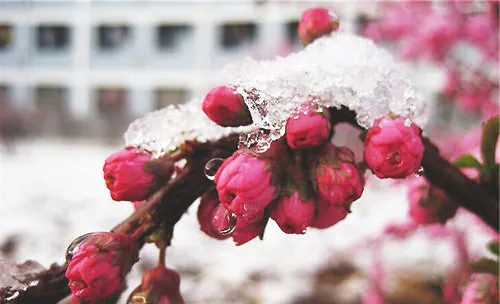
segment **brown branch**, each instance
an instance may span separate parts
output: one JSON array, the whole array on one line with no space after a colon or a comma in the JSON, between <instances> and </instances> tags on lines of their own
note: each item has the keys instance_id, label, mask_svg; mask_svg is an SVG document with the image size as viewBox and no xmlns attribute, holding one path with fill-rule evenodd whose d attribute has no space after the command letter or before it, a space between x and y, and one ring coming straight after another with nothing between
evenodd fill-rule
<instances>
[{"instance_id":1,"label":"brown branch","mask_svg":"<svg viewBox=\"0 0 500 304\"><path fill-rule=\"evenodd\" d=\"M179 175L157 191L144 205L115 227L111 231L124 233L136 236L140 247L144 244L147 236L162 225L172 234L174 226L194 201L214 184L204 176L204 167L207 161L213 158L225 158L229 156L237 149L238 134L233 134L215 141L206 143L186 142L186 165ZM66 264L62 265L55 265L32 280L38 280L38 284L24 290L0 289L0 303L9 304L55 304L70 294L67 280L65 276Z\"/></svg>"},{"instance_id":2,"label":"brown branch","mask_svg":"<svg viewBox=\"0 0 500 304\"><path fill-rule=\"evenodd\" d=\"M447 195L457 203L480 217L486 223L494 229L499 231L499 205L495 198L489 196L487 191L479 184L465 176L460 170L455 167L449 162L439 155L437 148L431 142L428 138L423 137L423 141L425 149L422 165L424 169L424 174L427 180L434 185L445 191Z\"/></svg>"},{"instance_id":3,"label":"brown branch","mask_svg":"<svg viewBox=\"0 0 500 304\"><path fill-rule=\"evenodd\" d=\"M207 161L213 158L222 158L227 157L233 153L237 146L238 134L234 134L227 137L211 142L204 143L190 142L185 143L186 166L177 177L171 180L154 194L148 201L125 220L111 230L136 236L139 244L143 245L148 235L163 224L163 228L169 235L173 234L174 226L194 201L214 184L204 176L203 170ZM462 206L479 216L490 226L498 231L499 219L499 209L497 201L488 195L481 185L469 179L442 157L429 139L423 138L425 149L423 162L424 174L429 182L444 190L449 197ZM70 293L65 275L66 265L53 265L50 269L44 272L37 278L39 284L24 290L16 290L6 289L0 290L0 299L6 304L27 304L31 303L46 304L56 303ZM357 124L354 112L345 107L330 110L332 124L346 122L358 128L364 129ZM18 292L18 296L9 301L3 300Z\"/></svg>"},{"instance_id":4,"label":"brown branch","mask_svg":"<svg viewBox=\"0 0 500 304\"><path fill-rule=\"evenodd\" d=\"M480 217L487 224L497 231L499 230L499 205L496 197L490 196L487 187L479 184L465 176L461 171L440 155L436 146L427 137L422 138L425 149L422 165L424 169L424 175L429 182L443 190L446 194L458 204ZM356 113L343 106L341 109L330 109L331 119L332 124L346 122L362 130L364 129L356 123Z\"/></svg>"}]
</instances>

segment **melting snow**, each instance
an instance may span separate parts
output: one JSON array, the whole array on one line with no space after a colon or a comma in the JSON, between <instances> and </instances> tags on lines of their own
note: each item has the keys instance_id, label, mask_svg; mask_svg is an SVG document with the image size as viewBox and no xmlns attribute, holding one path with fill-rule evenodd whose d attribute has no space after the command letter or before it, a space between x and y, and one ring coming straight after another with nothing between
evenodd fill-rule
<instances>
[{"instance_id":1,"label":"melting snow","mask_svg":"<svg viewBox=\"0 0 500 304\"><path fill-rule=\"evenodd\" d=\"M242 144L257 144L257 150L265 151L271 142L284 134L285 121L296 108L311 97L315 97L320 104L330 107L346 106L357 112L357 122L364 127L369 127L375 119L390 113L407 117L423 127L426 122L426 105L418 95L411 80L407 76L402 66L386 51L376 46L372 41L355 35L339 32L316 40L301 51L285 57L259 61L249 58L230 64L221 71L220 84L234 85L243 96L251 112L254 123L249 127L237 129L220 127L210 121L201 110L202 99L194 99L186 104L177 106L171 106L148 115L132 123L125 135L127 145L143 147L159 156L174 149L186 140L195 139L202 141L216 139L233 132L251 131L248 135L240 138ZM264 133L259 128L269 130Z\"/></svg>"}]
</instances>

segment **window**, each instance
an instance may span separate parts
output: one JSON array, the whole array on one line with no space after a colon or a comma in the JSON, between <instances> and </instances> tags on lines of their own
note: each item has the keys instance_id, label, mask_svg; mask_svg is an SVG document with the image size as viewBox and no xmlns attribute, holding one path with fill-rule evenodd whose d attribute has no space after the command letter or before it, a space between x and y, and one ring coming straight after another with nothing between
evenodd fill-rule
<instances>
[{"instance_id":1,"label":"window","mask_svg":"<svg viewBox=\"0 0 500 304\"><path fill-rule=\"evenodd\" d=\"M127 93L126 89L122 88L100 88L96 90L97 102L97 109L99 113L106 116L121 115L125 111L126 105Z\"/></svg>"},{"instance_id":2,"label":"window","mask_svg":"<svg viewBox=\"0 0 500 304\"><path fill-rule=\"evenodd\" d=\"M12 43L13 34L12 27L11 25L5 24L0 24L0 51L3 50L7 49Z\"/></svg>"},{"instance_id":3,"label":"window","mask_svg":"<svg viewBox=\"0 0 500 304\"><path fill-rule=\"evenodd\" d=\"M10 94L10 89L11 89L8 85L4 84L0 84L0 103L3 100L8 99Z\"/></svg>"},{"instance_id":4,"label":"window","mask_svg":"<svg viewBox=\"0 0 500 304\"><path fill-rule=\"evenodd\" d=\"M66 115L68 111L68 92L66 88L57 86L40 86L35 88L35 105L38 110L42 113L46 115L54 114L57 115Z\"/></svg>"},{"instance_id":5,"label":"window","mask_svg":"<svg viewBox=\"0 0 500 304\"><path fill-rule=\"evenodd\" d=\"M155 109L160 109L170 105L176 104L180 104L186 102L188 95L187 91L185 89L175 88L169 89L157 89L155 93L156 97L155 104Z\"/></svg>"},{"instance_id":6,"label":"window","mask_svg":"<svg viewBox=\"0 0 500 304\"><path fill-rule=\"evenodd\" d=\"M225 24L220 27L222 32L220 44L225 48L228 49L234 48L240 46L245 43L251 42L255 39L256 31L256 25L253 23L236 23L234 24Z\"/></svg>"},{"instance_id":7,"label":"window","mask_svg":"<svg viewBox=\"0 0 500 304\"><path fill-rule=\"evenodd\" d=\"M41 25L37 27L37 45L39 50L61 50L65 48L69 45L69 30L68 26L60 25Z\"/></svg>"},{"instance_id":8,"label":"window","mask_svg":"<svg viewBox=\"0 0 500 304\"><path fill-rule=\"evenodd\" d=\"M121 48L126 43L129 38L130 34L130 27L126 25L102 25L98 27L98 44L100 49L105 50L113 50Z\"/></svg>"},{"instance_id":9,"label":"window","mask_svg":"<svg viewBox=\"0 0 500 304\"><path fill-rule=\"evenodd\" d=\"M292 44L298 43L299 41L298 33L297 32L299 22L296 20L292 21L288 21L286 24L286 33L287 41Z\"/></svg>"},{"instance_id":10,"label":"window","mask_svg":"<svg viewBox=\"0 0 500 304\"><path fill-rule=\"evenodd\" d=\"M191 33L193 27L186 25L168 25L164 24L157 27L157 44L160 49L170 49L174 48L184 39Z\"/></svg>"}]
</instances>

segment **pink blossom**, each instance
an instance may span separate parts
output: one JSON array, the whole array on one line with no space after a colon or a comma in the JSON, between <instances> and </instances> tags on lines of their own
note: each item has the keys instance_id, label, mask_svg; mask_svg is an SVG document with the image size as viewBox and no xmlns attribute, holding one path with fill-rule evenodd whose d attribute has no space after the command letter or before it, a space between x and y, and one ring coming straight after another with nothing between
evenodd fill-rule
<instances>
[{"instance_id":1,"label":"pink blossom","mask_svg":"<svg viewBox=\"0 0 500 304\"><path fill-rule=\"evenodd\" d=\"M125 274L129 272L132 266L138 259L138 252L135 243L125 235L110 233L102 233L89 237L82 243L79 249L73 256L69 262L66 272L72 294L79 299L87 301L93 301L109 297L116 292L121 287Z\"/></svg>"},{"instance_id":2,"label":"pink blossom","mask_svg":"<svg viewBox=\"0 0 500 304\"><path fill-rule=\"evenodd\" d=\"M349 209L344 206L334 205L327 201L319 199L316 203L316 214L314 218L311 222L309 226L320 229L324 229L332 226L339 222L345 218L349 212Z\"/></svg>"},{"instance_id":3,"label":"pink blossom","mask_svg":"<svg viewBox=\"0 0 500 304\"><path fill-rule=\"evenodd\" d=\"M354 155L352 151L346 147L335 147L332 143L327 143L322 149L320 153L319 158L313 172L314 176L314 180L319 198L327 201L331 204L347 206L361 196L364 186L364 181L358 170L354 161Z\"/></svg>"},{"instance_id":4,"label":"pink blossom","mask_svg":"<svg viewBox=\"0 0 500 304\"><path fill-rule=\"evenodd\" d=\"M306 149L316 147L327 141L330 135L330 124L327 113L327 108L314 105L310 102L304 104L298 109L297 113L293 113L287 120L285 133L287 142L290 147L294 149Z\"/></svg>"},{"instance_id":5,"label":"pink blossom","mask_svg":"<svg viewBox=\"0 0 500 304\"><path fill-rule=\"evenodd\" d=\"M154 180L154 175L145 170L145 165L151 158L151 154L145 151L132 148L127 148L113 154L106 159L103 168L106 185L110 191L112 199L116 201L140 201L146 199L151 189L152 184Z\"/></svg>"},{"instance_id":6,"label":"pink blossom","mask_svg":"<svg viewBox=\"0 0 500 304\"><path fill-rule=\"evenodd\" d=\"M498 279L494 275L488 274L475 274L472 278L466 289L460 304L489 304L498 303L499 294L498 283Z\"/></svg>"},{"instance_id":7,"label":"pink blossom","mask_svg":"<svg viewBox=\"0 0 500 304\"><path fill-rule=\"evenodd\" d=\"M264 231L264 226L262 222L256 222L252 223L247 221L241 216L237 216L236 225L233 232L230 234L233 240L237 246L244 244L258 236Z\"/></svg>"},{"instance_id":8,"label":"pink blossom","mask_svg":"<svg viewBox=\"0 0 500 304\"><path fill-rule=\"evenodd\" d=\"M264 210L273 200L275 193L275 187L271 184L272 173L272 169L268 160L252 156L244 151L240 150L233 154L230 158L226 159L215 175L215 182L217 186L218 195L221 202L226 208L238 215L245 217L245 220L252 222L258 221L262 218Z\"/></svg>"},{"instance_id":9,"label":"pink blossom","mask_svg":"<svg viewBox=\"0 0 500 304\"><path fill-rule=\"evenodd\" d=\"M446 79L444 84L442 87L441 91L444 95L448 97L452 97L457 91L460 87L460 78L458 72L453 70L449 70L446 75Z\"/></svg>"},{"instance_id":10,"label":"pink blossom","mask_svg":"<svg viewBox=\"0 0 500 304\"><path fill-rule=\"evenodd\" d=\"M317 8L311 8L304 11L301 16L298 27L298 34L301 41L304 46L307 45L316 39L322 36L338 30L339 26L339 22L337 18L329 12L329 10L325 8L315 7Z\"/></svg>"},{"instance_id":11,"label":"pink blossom","mask_svg":"<svg viewBox=\"0 0 500 304\"><path fill-rule=\"evenodd\" d=\"M213 222L214 217L219 206L222 206L218 198L217 190L216 192L215 189L213 191L209 191L203 194L200 200L200 204L197 211L197 216L198 222L200 226L200 230L209 236L213 238L222 240L228 238L230 235L224 235L220 233L215 226Z\"/></svg>"},{"instance_id":12,"label":"pink blossom","mask_svg":"<svg viewBox=\"0 0 500 304\"><path fill-rule=\"evenodd\" d=\"M464 112L469 113L474 113L478 109L480 109L483 104L491 103L490 98L490 94L486 92L478 93L480 92L461 92L456 99L456 103L458 107Z\"/></svg>"},{"instance_id":13,"label":"pink blossom","mask_svg":"<svg viewBox=\"0 0 500 304\"><path fill-rule=\"evenodd\" d=\"M248 108L244 102L243 97L233 88L226 86L220 86L213 89L206 95L202 105L202 109L209 118L216 123L222 126L234 126L232 127L247 125L252 123L252 119Z\"/></svg>"},{"instance_id":14,"label":"pink blossom","mask_svg":"<svg viewBox=\"0 0 500 304\"><path fill-rule=\"evenodd\" d=\"M434 61L441 61L444 57L445 54L460 37L460 26L459 19L453 14L444 15L434 14L430 14L419 20L421 21L418 25L414 34L408 42L402 54L404 58L420 58L425 57Z\"/></svg>"},{"instance_id":15,"label":"pink blossom","mask_svg":"<svg viewBox=\"0 0 500 304\"><path fill-rule=\"evenodd\" d=\"M458 206L449 199L443 191L431 185L427 184L425 178L422 177L415 179L410 183L408 192L409 208L409 216L418 224L445 223L446 221L454 216L457 210Z\"/></svg>"},{"instance_id":16,"label":"pink blossom","mask_svg":"<svg viewBox=\"0 0 500 304\"><path fill-rule=\"evenodd\" d=\"M470 15L465 22L464 31L465 38L473 42L478 43L482 43L486 42L490 40L494 40L498 38L494 36L494 30L495 26L494 22L488 15L484 14Z\"/></svg>"},{"instance_id":17,"label":"pink blossom","mask_svg":"<svg viewBox=\"0 0 500 304\"><path fill-rule=\"evenodd\" d=\"M271 213L271 218L276 222L283 232L290 234L294 233L297 234L302 234L310 223L314 216L315 212L315 207L313 199L304 200L300 195L298 191L296 191L290 196L281 196Z\"/></svg>"},{"instance_id":18,"label":"pink blossom","mask_svg":"<svg viewBox=\"0 0 500 304\"><path fill-rule=\"evenodd\" d=\"M384 117L376 120L371 128L369 128L364 142L364 159L375 175L380 178L404 178L414 173L420 167L423 156L424 148L420 136L420 128L410 121L400 117L392 119Z\"/></svg>"}]
</instances>

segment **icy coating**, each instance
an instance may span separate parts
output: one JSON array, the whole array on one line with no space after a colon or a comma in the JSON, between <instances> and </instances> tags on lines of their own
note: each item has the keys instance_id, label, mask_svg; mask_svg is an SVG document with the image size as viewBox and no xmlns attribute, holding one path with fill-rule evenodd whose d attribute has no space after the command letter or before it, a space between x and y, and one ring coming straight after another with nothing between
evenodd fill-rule
<instances>
[{"instance_id":1,"label":"icy coating","mask_svg":"<svg viewBox=\"0 0 500 304\"><path fill-rule=\"evenodd\" d=\"M225 128L218 125L211 121L204 113L201 108L202 99L193 99L187 103L179 105L170 105L160 110L148 114L143 117L136 120L130 124L124 136L127 146L131 146L140 147L153 153L154 158L174 150L187 140L191 140L195 139L200 142L204 142L217 139L235 132L244 132L249 130L249 127L231 128Z\"/></svg>"},{"instance_id":2,"label":"icy coating","mask_svg":"<svg viewBox=\"0 0 500 304\"><path fill-rule=\"evenodd\" d=\"M253 147L260 152L266 150L272 141L283 136L286 119L302 103L312 98L322 105L330 107L346 106L357 113L357 122L364 127L370 127L375 119L391 113L407 117L423 127L426 122L425 103L419 98L411 80L405 75L403 67L397 63L388 52L378 47L370 40L352 34L337 32L314 41L303 50L285 57L259 61L249 58L227 65L222 71L220 84L233 85L243 97L250 110L254 123L250 128L240 129L219 127L206 118L201 109L201 100L195 99L185 105L171 106L150 114L132 123L125 135L127 145L140 146L159 156L174 149L186 140L195 139L202 141L216 139L233 132L254 130L240 136L240 144Z\"/></svg>"}]
</instances>

